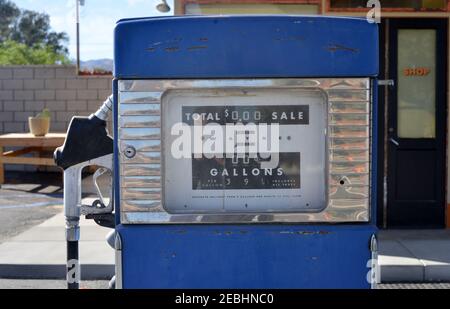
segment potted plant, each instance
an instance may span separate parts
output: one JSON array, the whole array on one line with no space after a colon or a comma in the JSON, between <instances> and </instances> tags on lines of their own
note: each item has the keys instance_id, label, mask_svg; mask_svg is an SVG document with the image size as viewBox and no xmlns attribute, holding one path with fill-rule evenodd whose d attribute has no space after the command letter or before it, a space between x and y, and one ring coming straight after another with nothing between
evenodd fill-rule
<instances>
[{"instance_id":1,"label":"potted plant","mask_svg":"<svg viewBox=\"0 0 450 309\"><path fill-rule=\"evenodd\" d=\"M29 126L31 134L35 136L44 136L49 133L51 115L49 110L48 109L44 109L43 111L34 117L29 117Z\"/></svg>"}]
</instances>

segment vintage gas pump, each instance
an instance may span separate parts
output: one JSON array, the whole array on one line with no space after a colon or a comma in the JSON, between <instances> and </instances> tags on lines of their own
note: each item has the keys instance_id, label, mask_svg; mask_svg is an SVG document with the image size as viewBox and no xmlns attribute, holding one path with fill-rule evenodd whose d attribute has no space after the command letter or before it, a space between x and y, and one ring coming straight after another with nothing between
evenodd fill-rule
<instances>
[{"instance_id":1,"label":"vintage gas pump","mask_svg":"<svg viewBox=\"0 0 450 309\"><path fill-rule=\"evenodd\" d=\"M115 71L113 108L114 120L114 188L116 271L116 288L371 288L376 282L376 160L376 78L378 71L378 27L362 19L309 16L197 16L132 19L119 21L115 30ZM68 218L80 216L69 212Z\"/></svg>"}]
</instances>

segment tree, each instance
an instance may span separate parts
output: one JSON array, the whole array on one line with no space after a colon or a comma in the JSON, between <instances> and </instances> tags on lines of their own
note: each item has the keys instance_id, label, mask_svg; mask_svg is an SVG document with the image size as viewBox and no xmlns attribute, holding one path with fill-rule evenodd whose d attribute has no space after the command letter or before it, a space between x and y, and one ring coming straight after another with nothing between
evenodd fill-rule
<instances>
[{"instance_id":1,"label":"tree","mask_svg":"<svg viewBox=\"0 0 450 309\"><path fill-rule=\"evenodd\" d=\"M55 32L51 31L50 23L50 19L48 14L27 10L21 10L12 2L8 0L0 0L0 43L8 41L14 41L23 44L28 47L34 49L41 49L42 45L50 48L55 53L67 56L68 52L66 45L68 41L68 35L64 32Z\"/></svg>"},{"instance_id":2,"label":"tree","mask_svg":"<svg viewBox=\"0 0 450 309\"><path fill-rule=\"evenodd\" d=\"M66 55L59 53L55 52L52 47L41 44L37 44L32 47L30 47L22 43L19 43L14 41L8 40L0 44L0 65L22 65L45 64L53 64L57 63L62 64L69 64L70 61Z\"/></svg>"},{"instance_id":3,"label":"tree","mask_svg":"<svg viewBox=\"0 0 450 309\"><path fill-rule=\"evenodd\" d=\"M15 23L17 19L20 15L20 9L13 3L7 0L0 0L0 41L3 41L10 36L13 30Z\"/></svg>"},{"instance_id":4,"label":"tree","mask_svg":"<svg viewBox=\"0 0 450 309\"><path fill-rule=\"evenodd\" d=\"M50 32L45 39L46 45L51 46L54 52L64 54L64 55L68 55L68 50L65 44L70 40L65 32L58 32L60 33L54 32Z\"/></svg>"},{"instance_id":5,"label":"tree","mask_svg":"<svg viewBox=\"0 0 450 309\"><path fill-rule=\"evenodd\" d=\"M28 10L24 10L21 14L20 18L17 22L15 29L12 34L11 39L17 42L19 42L31 47L37 44L43 43L52 47L55 52L67 53L67 48L62 44L68 41L67 35L64 33L59 33L50 31L50 22L49 15Z\"/></svg>"}]
</instances>

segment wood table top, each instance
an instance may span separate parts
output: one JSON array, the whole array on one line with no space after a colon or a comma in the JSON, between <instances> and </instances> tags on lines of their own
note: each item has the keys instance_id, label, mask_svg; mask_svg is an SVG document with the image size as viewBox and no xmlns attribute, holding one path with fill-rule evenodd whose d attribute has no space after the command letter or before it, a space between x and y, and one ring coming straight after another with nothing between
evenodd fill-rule
<instances>
[{"instance_id":1,"label":"wood table top","mask_svg":"<svg viewBox=\"0 0 450 309\"><path fill-rule=\"evenodd\" d=\"M42 147L58 147L63 145L66 137L66 133L49 133L45 136L35 136L30 133L10 133L8 134L0 135L0 146L19 146Z\"/></svg>"}]
</instances>

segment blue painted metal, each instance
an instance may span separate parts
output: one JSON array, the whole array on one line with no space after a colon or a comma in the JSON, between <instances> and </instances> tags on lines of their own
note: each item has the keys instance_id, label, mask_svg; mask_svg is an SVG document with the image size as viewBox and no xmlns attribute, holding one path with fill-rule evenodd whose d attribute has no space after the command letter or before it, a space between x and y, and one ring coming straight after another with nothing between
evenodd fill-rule
<instances>
[{"instance_id":1,"label":"blue painted metal","mask_svg":"<svg viewBox=\"0 0 450 309\"><path fill-rule=\"evenodd\" d=\"M211 17L151 18L119 21L115 30L115 77L123 79L144 78L214 78L311 77L326 77L375 76L378 72L378 30L376 25L368 23L365 19L316 16L232 16Z\"/></svg>"},{"instance_id":2,"label":"blue painted metal","mask_svg":"<svg viewBox=\"0 0 450 309\"><path fill-rule=\"evenodd\" d=\"M371 236L376 233L376 121L378 116L375 91L373 108L372 183L372 211L371 222L367 224L323 225L281 225L118 225L116 229L122 237L123 249L123 288L371 288L366 276L370 269L366 266L371 257L370 246ZM115 62L115 79L207 78L312 77L375 77L378 73L378 29L364 20L323 17L273 16L244 17L189 17L155 18L120 21L116 27ZM115 200L119 201L119 178L115 177ZM117 139L115 149L115 170L119 171ZM114 110L117 110L117 82L114 86L115 102ZM114 116L114 134L117 138L117 112ZM120 205L116 205L117 223L120 223Z\"/></svg>"},{"instance_id":3,"label":"blue painted metal","mask_svg":"<svg viewBox=\"0 0 450 309\"><path fill-rule=\"evenodd\" d=\"M375 231L374 227L363 225L323 226L262 225L232 226L119 226L118 230L123 240L123 258L124 288L369 288L370 284L366 281L366 275L370 270L366 265L371 257L369 249L370 239Z\"/></svg>"}]
</instances>

